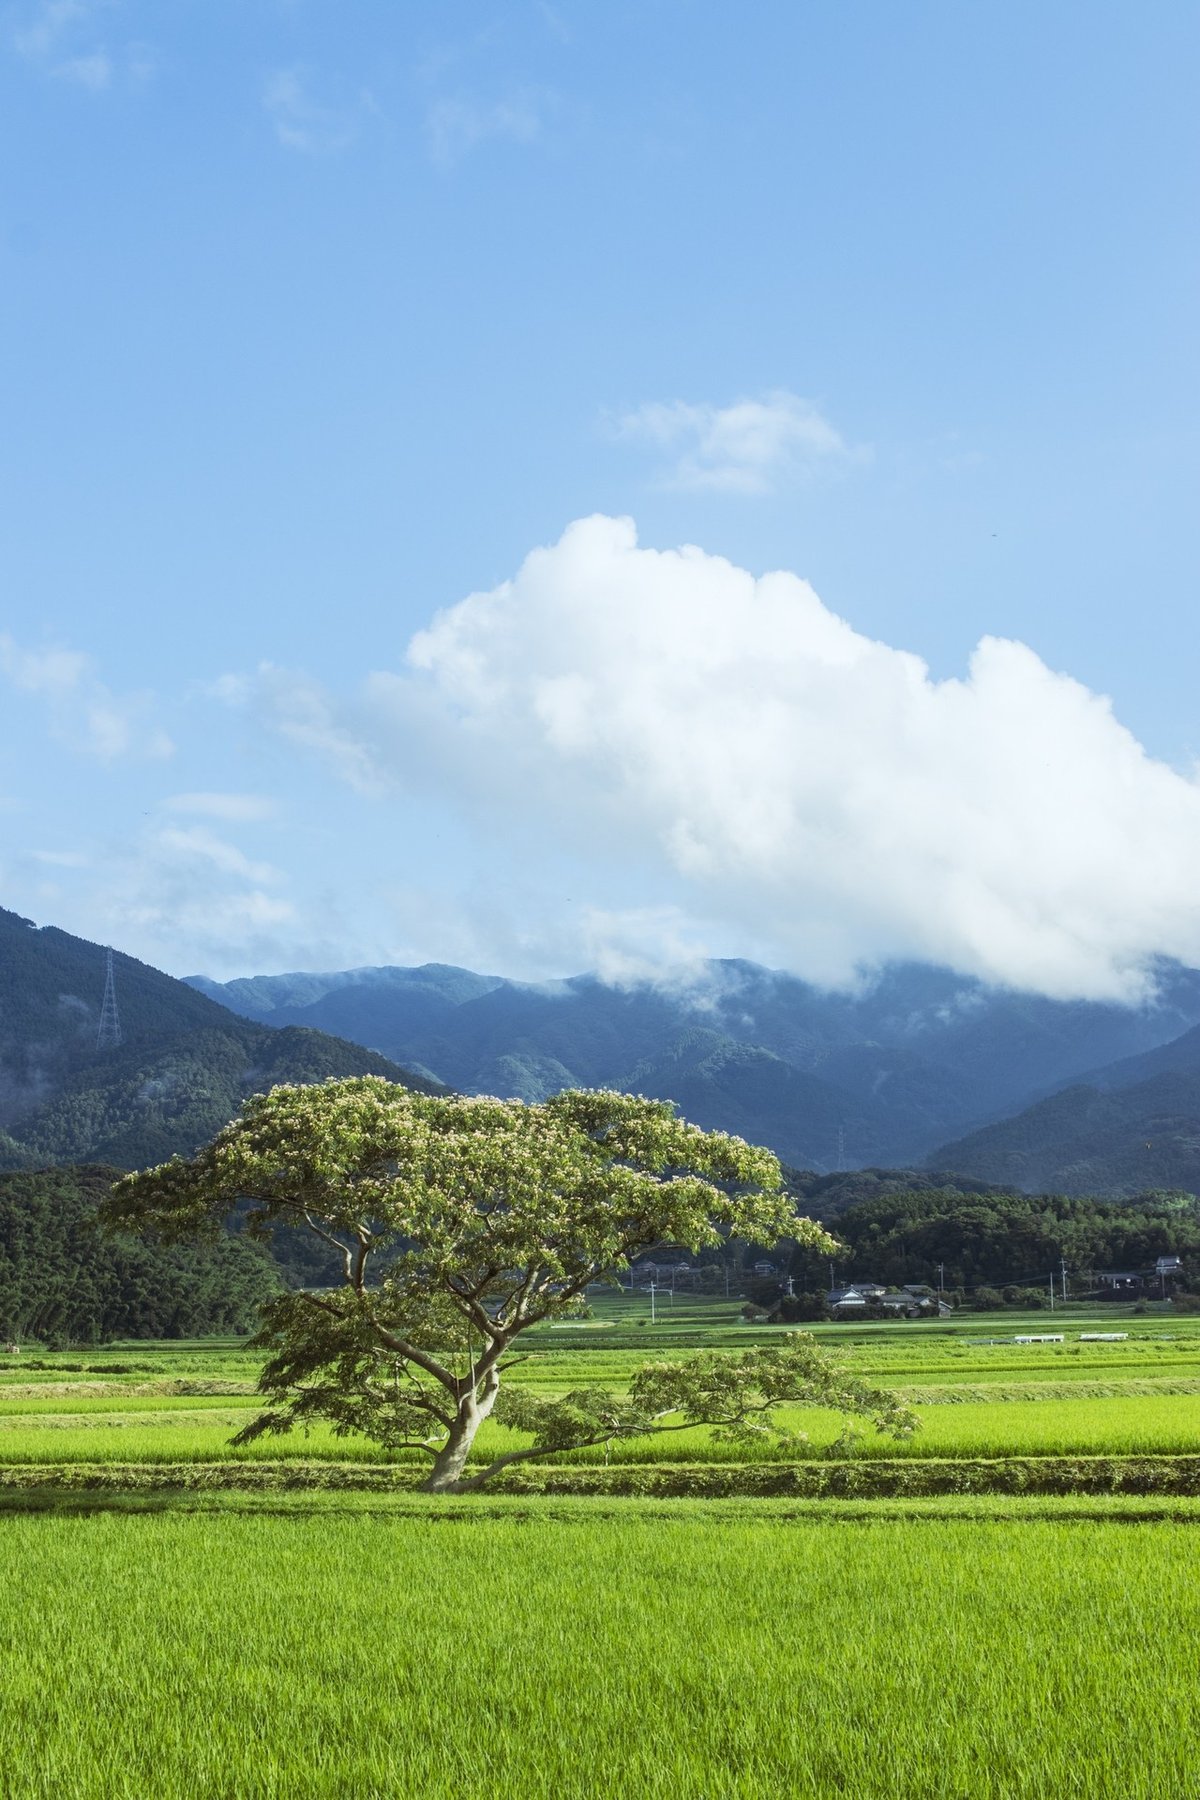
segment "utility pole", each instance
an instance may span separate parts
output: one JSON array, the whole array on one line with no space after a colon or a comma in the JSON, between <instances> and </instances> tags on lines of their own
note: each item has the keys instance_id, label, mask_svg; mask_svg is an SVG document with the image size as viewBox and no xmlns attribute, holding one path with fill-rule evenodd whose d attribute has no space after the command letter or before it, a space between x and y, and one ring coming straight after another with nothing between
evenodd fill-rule
<instances>
[{"instance_id":1,"label":"utility pole","mask_svg":"<svg viewBox=\"0 0 1200 1800\"><path fill-rule=\"evenodd\" d=\"M939 1296L944 1292L944 1262L939 1262L938 1266L939 1282L938 1286Z\"/></svg>"},{"instance_id":2,"label":"utility pole","mask_svg":"<svg viewBox=\"0 0 1200 1800\"><path fill-rule=\"evenodd\" d=\"M650 1292L652 1311L652 1324L656 1323L656 1281L652 1278L650 1285Z\"/></svg>"},{"instance_id":3,"label":"utility pole","mask_svg":"<svg viewBox=\"0 0 1200 1800\"><path fill-rule=\"evenodd\" d=\"M1060 1257L1060 1270L1061 1274L1060 1289L1061 1298L1064 1304L1068 1296L1068 1292L1067 1273L1065 1261L1065 1257Z\"/></svg>"},{"instance_id":4,"label":"utility pole","mask_svg":"<svg viewBox=\"0 0 1200 1800\"><path fill-rule=\"evenodd\" d=\"M1050 1297L1050 1311L1054 1312L1054 1274L1052 1269L1049 1276Z\"/></svg>"},{"instance_id":5,"label":"utility pole","mask_svg":"<svg viewBox=\"0 0 1200 1800\"><path fill-rule=\"evenodd\" d=\"M844 1123L840 1123L838 1130L837 1172L843 1172L845 1168L845 1132Z\"/></svg>"}]
</instances>

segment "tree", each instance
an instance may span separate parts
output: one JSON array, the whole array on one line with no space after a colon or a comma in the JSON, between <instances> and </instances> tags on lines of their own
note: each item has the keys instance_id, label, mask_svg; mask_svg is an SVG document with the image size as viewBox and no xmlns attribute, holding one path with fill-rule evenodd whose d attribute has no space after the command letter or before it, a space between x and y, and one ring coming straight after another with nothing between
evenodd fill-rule
<instances>
[{"instance_id":1,"label":"tree","mask_svg":"<svg viewBox=\"0 0 1200 1800\"><path fill-rule=\"evenodd\" d=\"M891 1399L845 1377L811 1345L797 1342L759 1354L647 1366L624 1401L603 1390L585 1388L551 1401L508 1395L497 1417L534 1435L530 1447L500 1457L468 1482L465 1465L480 1425L496 1408L511 1346L525 1331L581 1306L587 1288L664 1241L700 1249L731 1233L763 1244L790 1235L811 1244L831 1244L821 1226L794 1217L773 1153L679 1120L671 1104L607 1092L566 1091L537 1106L495 1099L421 1095L371 1076L275 1090L247 1101L240 1115L195 1156L124 1178L104 1206L109 1226L149 1228L170 1239L215 1233L233 1208L245 1209L245 1229L260 1236L277 1226L302 1226L339 1253L345 1281L337 1291L288 1293L267 1304L258 1342L270 1351L259 1385L272 1402L236 1442L322 1417L340 1434L361 1433L386 1448L418 1447L433 1460L425 1488L441 1491L477 1486L511 1461L659 1429L675 1413L733 1435L777 1430L771 1411L780 1401L812 1399L873 1417L882 1429L907 1430L909 1417Z\"/></svg>"}]
</instances>

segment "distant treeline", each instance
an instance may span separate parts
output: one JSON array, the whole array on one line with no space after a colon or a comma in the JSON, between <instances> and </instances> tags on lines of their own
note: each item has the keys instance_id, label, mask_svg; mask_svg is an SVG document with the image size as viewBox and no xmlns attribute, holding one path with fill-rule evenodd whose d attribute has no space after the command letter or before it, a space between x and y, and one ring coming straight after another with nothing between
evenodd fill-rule
<instances>
[{"instance_id":1,"label":"distant treeline","mask_svg":"<svg viewBox=\"0 0 1200 1800\"><path fill-rule=\"evenodd\" d=\"M170 1338L246 1332L256 1327L260 1305L282 1286L279 1270L262 1246L231 1234L208 1246L160 1246L127 1236L105 1237L96 1221L96 1207L120 1171L105 1167L87 1166L0 1175L0 1339L53 1345L102 1343L118 1338Z\"/></svg>"},{"instance_id":2,"label":"distant treeline","mask_svg":"<svg viewBox=\"0 0 1200 1800\"><path fill-rule=\"evenodd\" d=\"M917 1283L940 1284L949 1289L1046 1283L1052 1270L1058 1276L1062 1259L1077 1281L1098 1270L1151 1270L1159 1255L1180 1255L1188 1276L1200 1275L1200 1202L1191 1193L1155 1192L1120 1201L991 1192L966 1192L952 1186L880 1193L877 1179L872 1197L855 1200L829 1220L829 1228L846 1248L834 1261L838 1280L872 1279L889 1286ZM798 1251L791 1270L797 1289L812 1290L829 1286L829 1259Z\"/></svg>"}]
</instances>

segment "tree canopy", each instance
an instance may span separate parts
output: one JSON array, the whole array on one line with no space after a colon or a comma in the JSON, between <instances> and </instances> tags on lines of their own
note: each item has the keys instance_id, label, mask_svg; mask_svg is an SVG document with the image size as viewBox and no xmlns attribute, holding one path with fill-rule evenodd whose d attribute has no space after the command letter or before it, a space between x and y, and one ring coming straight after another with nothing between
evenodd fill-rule
<instances>
[{"instance_id":1,"label":"tree canopy","mask_svg":"<svg viewBox=\"0 0 1200 1800\"><path fill-rule=\"evenodd\" d=\"M580 1305L588 1287L664 1241L698 1250L731 1234L764 1244L786 1236L817 1249L832 1246L822 1227L794 1215L773 1153L678 1119L671 1104L608 1092L567 1091L537 1105L487 1098L422 1095L370 1076L305 1087L281 1087L247 1102L240 1115L195 1156L124 1178L104 1209L112 1225L149 1227L171 1238L213 1233L239 1204L252 1234L298 1224L338 1251L344 1280L337 1290L284 1295L269 1304L260 1340L271 1352L260 1385L273 1404L242 1436L285 1430L310 1417L330 1419L338 1432L362 1432L385 1446L417 1446L431 1455L430 1488L460 1487L477 1428L495 1407L510 1346L522 1333ZM611 1398L579 1393L556 1402L515 1401L507 1415L536 1441L503 1461L650 1429L665 1413L680 1411L734 1431L767 1423L772 1405L818 1380L816 1350L756 1371L729 1358L705 1378L647 1374L614 1417ZM825 1389L893 1428L903 1428L892 1402L830 1373Z\"/></svg>"}]
</instances>

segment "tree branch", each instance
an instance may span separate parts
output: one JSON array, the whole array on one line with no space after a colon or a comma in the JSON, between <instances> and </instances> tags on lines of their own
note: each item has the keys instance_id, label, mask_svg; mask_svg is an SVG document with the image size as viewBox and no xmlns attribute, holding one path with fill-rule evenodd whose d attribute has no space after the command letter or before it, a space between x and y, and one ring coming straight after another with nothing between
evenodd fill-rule
<instances>
[{"instance_id":1,"label":"tree branch","mask_svg":"<svg viewBox=\"0 0 1200 1800\"><path fill-rule=\"evenodd\" d=\"M345 1276L347 1285L354 1285L353 1276L353 1254L351 1248L322 1227L302 1205L300 1209L306 1225L312 1232L340 1253L342 1257Z\"/></svg>"},{"instance_id":2,"label":"tree branch","mask_svg":"<svg viewBox=\"0 0 1200 1800\"><path fill-rule=\"evenodd\" d=\"M458 1398L461 1384L459 1378L430 1354L388 1331L374 1319L368 1318L368 1326L385 1347L422 1369ZM305 1291L299 1297L305 1302L326 1312L344 1322L348 1316L345 1310L317 1295Z\"/></svg>"}]
</instances>

